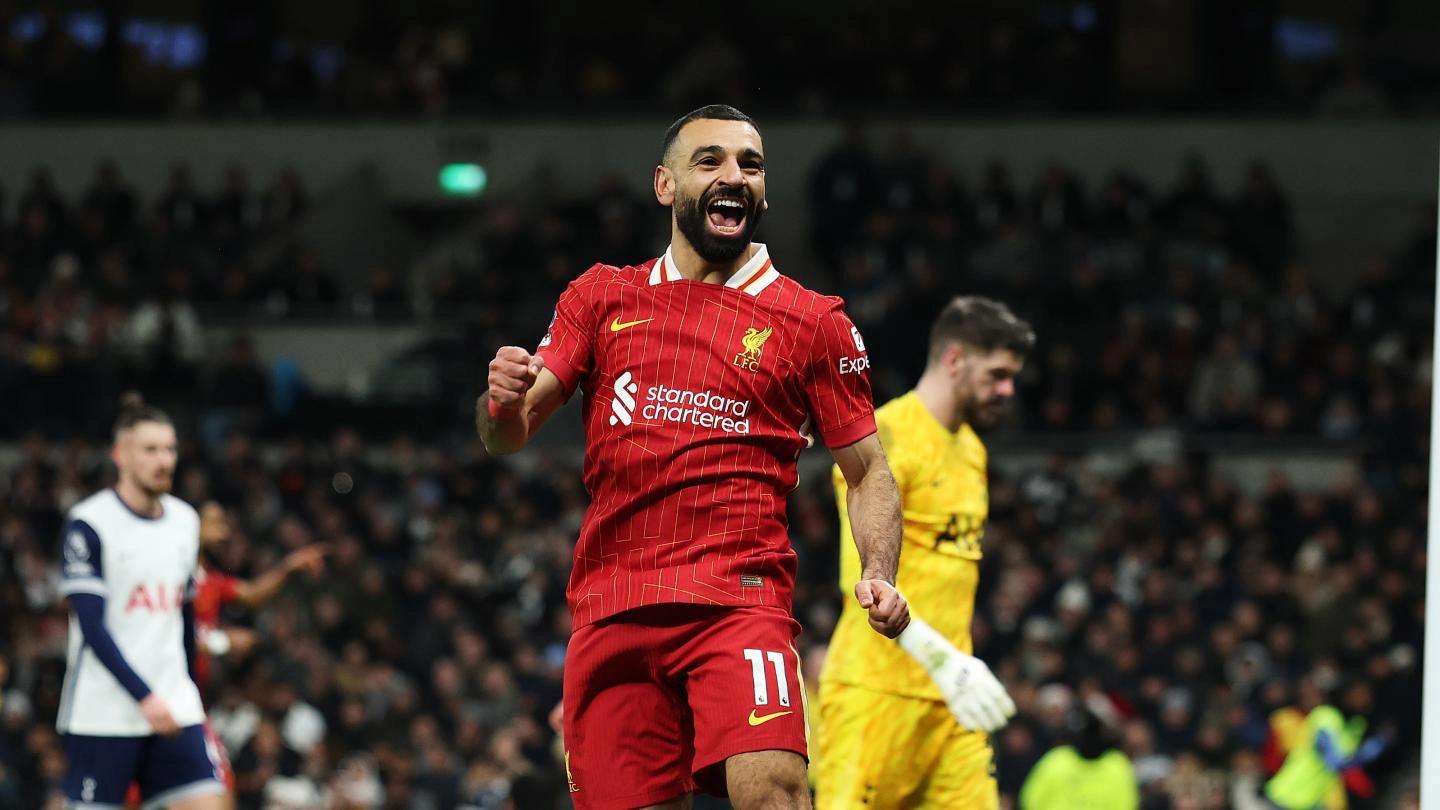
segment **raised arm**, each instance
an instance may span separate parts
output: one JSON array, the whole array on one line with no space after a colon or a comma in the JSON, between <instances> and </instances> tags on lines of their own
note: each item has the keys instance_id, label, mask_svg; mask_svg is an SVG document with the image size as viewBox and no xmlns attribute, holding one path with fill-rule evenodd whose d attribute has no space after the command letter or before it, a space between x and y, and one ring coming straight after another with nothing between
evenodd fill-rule
<instances>
[{"instance_id":1,"label":"raised arm","mask_svg":"<svg viewBox=\"0 0 1440 810\"><path fill-rule=\"evenodd\" d=\"M494 455L513 453L524 447L548 418L565 402L566 394L560 379L545 367L543 358L514 346L500 348L489 366L488 389L476 402L476 429L487 450Z\"/></svg>"},{"instance_id":2,"label":"raised arm","mask_svg":"<svg viewBox=\"0 0 1440 810\"><path fill-rule=\"evenodd\" d=\"M902 527L899 492L877 435L873 434L831 452L847 484L846 505L862 568L861 580L854 588L860 605L868 610L870 626L888 637L896 637L909 623L908 605L894 586L900 551Z\"/></svg>"},{"instance_id":3,"label":"raised arm","mask_svg":"<svg viewBox=\"0 0 1440 810\"><path fill-rule=\"evenodd\" d=\"M235 601L247 608L253 609L266 603L278 595L290 576L306 569L316 574L323 568L325 555L330 551L330 545L321 543L305 546L289 553L281 562L254 579L238 581L235 587Z\"/></svg>"},{"instance_id":4,"label":"raised arm","mask_svg":"<svg viewBox=\"0 0 1440 810\"><path fill-rule=\"evenodd\" d=\"M549 417L564 404L593 367L595 336L598 326L595 304L595 279L604 272L605 266L596 264L569 284L557 302L553 318L534 354L519 346L506 346L499 349L488 367L487 390L476 402L476 429L488 451L497 455L512 453L524 447Z\"/></svg>"}]
</instances>

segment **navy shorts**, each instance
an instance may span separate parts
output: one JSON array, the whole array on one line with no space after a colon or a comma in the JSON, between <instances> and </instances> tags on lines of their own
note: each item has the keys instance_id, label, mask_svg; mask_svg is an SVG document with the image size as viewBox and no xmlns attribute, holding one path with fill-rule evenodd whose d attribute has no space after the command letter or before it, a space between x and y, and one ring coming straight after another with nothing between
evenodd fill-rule
<instances>
[{"instance_id":1,"label":"navy shorts","mask_svg":"<svg viewBox=\"0 0 1440 810\"><path fill-rule=\"evenodd\" d=\"M108 737L65 734L64 740L67 768L63 784L69 807L75 810L106 810L122 808L131 784L138 783L145 808L162 807L172 801L191 796L224 794L226 790L221 769L222 757L207 738L202 724L185 727L178 736Z\"/></svg>"}]
</instances>

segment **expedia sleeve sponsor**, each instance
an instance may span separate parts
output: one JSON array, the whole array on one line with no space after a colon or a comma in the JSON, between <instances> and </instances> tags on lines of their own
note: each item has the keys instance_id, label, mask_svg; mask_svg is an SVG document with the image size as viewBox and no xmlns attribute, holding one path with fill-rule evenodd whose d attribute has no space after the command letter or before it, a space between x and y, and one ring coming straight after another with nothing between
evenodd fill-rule
<instances>
[{"instance_id":1,"label":"expedia sleeve sponsor","mask_svg":"<svg viewBox=\"0 0 1440 810\"><path fill-rule=\"evenodd\" d=\"M825 299L827 308L815 323L808 349L803 387L809 410L826 445L833 448L844 447L875 432L874 409L868 374L870 363L858 330L844 313L843 304L839 299Z\"/></svg>"}]
</instances>

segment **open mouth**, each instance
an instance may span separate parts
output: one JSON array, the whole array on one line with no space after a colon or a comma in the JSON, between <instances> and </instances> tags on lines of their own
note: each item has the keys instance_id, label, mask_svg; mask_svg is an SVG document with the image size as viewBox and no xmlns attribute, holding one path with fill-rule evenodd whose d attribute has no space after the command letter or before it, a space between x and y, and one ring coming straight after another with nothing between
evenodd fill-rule
<instances>
[{"instance_id":1,"label":"open mouth","mask_svg":"<svg viewBox=\"0 0 1440 810\"><path fill-rule=\"evenodd\" d=\"M706 208L707 218L712 229L717 233L724 236L732 236L740 233L745 221L747 208L743 199L735 197L716 197L709 202Z\"/></svg>"}]
</instances>

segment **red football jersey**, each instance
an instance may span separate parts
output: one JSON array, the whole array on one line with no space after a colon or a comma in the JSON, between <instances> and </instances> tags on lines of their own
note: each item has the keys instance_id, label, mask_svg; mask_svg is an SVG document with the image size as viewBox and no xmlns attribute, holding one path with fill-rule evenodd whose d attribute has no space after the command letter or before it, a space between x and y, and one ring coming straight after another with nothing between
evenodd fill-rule
<instances>
[{"instance_id":1,"label":"red football jersey","mask_svg":"<svg viewBox=\"0 0 1440 810\"><path fill-rule=\"evenodd\" d=\"M586 438L584 482L592 501L583 522L567 594L576 627L640 606L665 603L790 606L797 560L787 534L786 496L797 484L796 458L811 441L812 426L831 448L843 447L876 432L865 347L839 298L819 295L777 272L761 244L753 258L723 285L681 279L668 249L665 256L636 267L593 266L566 288L538 352L569 394L581 387Z\"/></svg>"},{"instance_id":2,"label":"red football jersey","mask_svg":"<svg viewBox=\"0 0 1440 810\"><path fill-rule=\"evenodd\" d=\"M221 608L236 599L239 580L203 564L200 568L193 605L197 632L201 634L219 628ZM197 685L204 689L208 680L209 668L209 656L202 645L197 645L196 675Z\"/></svg>"}]
</instances>

